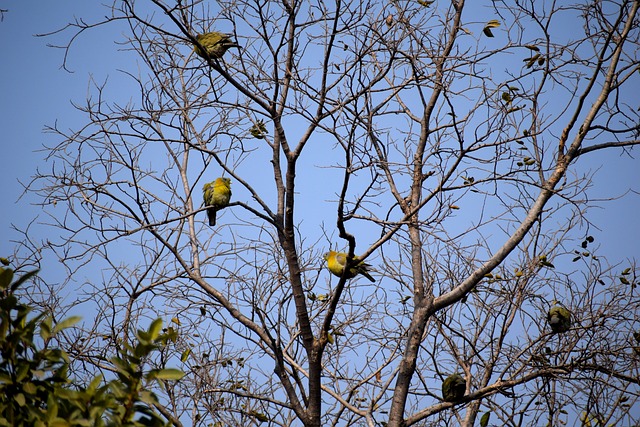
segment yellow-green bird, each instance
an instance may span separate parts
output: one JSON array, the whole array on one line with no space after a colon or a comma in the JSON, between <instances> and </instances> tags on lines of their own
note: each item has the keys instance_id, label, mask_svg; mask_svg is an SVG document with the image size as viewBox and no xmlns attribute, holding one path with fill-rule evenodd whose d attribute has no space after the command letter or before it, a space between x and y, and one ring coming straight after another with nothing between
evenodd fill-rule
<instances>
[{"instance_id":1,"label":"yellow-green bird","mask_svg":"<svg viewBox=\"0 0 640 427\"><path fill-rule=\"evenodd\" d=\"M229 204L232 192L230 188L231 180L228 178L219 177L214 181L203 185L203 196L204 202L207 207L207 213L210 226L216 226L216 217L217 211L228 206Z\"/></svg>"},{"instance_id":2,"label":"yellow-green bird","mask_svg":"<svg viewBox=\"0 0 640 427\"><path fill-rule=\"evenodd\" d=\"M450 375L443 381L442 386L442 391L443 399L448 402L457 402L463 398L466 390L466 382L464 378L459 374L455 373L455 374Z\"/></svg>"},{"instance_id":3,"label":"yellow-green bird","mask_svg":"<svg viewBox=\"0 0 640 427\"><path fill-rule=\"evenodd\" d=\"M559 305L554 305L549 311L547 316L547 320L551 328L553 333L563 333L568 331L571 327L571 312L567 309Z\"/></svg>"},{"instance_id":4,"label":"yellow-green bird","mask_svg":"<svg viewBox=\"0 0 640 427\"><path fill-rule=\"evenodd\" d=\"M203 34L199 34L195 37L212 59L220 59L229 48L234 47L241 47L234 42L233 42L230 35L213 31L215 32L208 32ZM206 59L206 55L198 45L194 45L194 52L202 58Z\"/></svg>"},{"instance_id":5,"label":"yellow-green bird","mask_svg":"<svg viewBox=\"0 0 640 427\"><path fill-rule=\"evenodd\" d=\"M330 272L338 277L342 277L347 263L347 254L343 252L330 251L324 254L324 258L327 262L327 267ZM360 273L372 282L376 282L368 272L371 266L363 261L358 262L359 258L356 256L354 259L355 265L349 268L345 275L347 279L353 278Z\"/></svg>"}]
</instances>

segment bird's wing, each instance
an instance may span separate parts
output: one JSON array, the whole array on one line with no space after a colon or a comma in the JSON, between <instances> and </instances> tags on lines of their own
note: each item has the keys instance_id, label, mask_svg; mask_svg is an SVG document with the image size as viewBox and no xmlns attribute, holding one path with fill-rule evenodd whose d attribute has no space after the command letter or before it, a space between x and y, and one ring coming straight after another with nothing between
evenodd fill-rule
<instances>
[{"instance_id":1,"label":"bird's wing","mask_svg":"<svg viewBox=\"0 0 640 427\"><path fill-rule=\"evenodd\" d=\"M346 254L342 253L336 253L335 258L336 262L341 266L344 267L346 264Z\"/></svg>"}]
</instances>

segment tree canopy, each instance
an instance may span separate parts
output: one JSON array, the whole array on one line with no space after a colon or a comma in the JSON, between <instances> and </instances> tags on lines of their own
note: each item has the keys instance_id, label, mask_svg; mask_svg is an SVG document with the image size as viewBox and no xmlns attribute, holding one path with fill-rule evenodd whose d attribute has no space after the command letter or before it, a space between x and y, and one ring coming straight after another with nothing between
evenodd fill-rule
<instances>
[{"instance_id":1,"label":"tree canopy","mask_svg":"<svg viewBox=\"0 0 640 427\"><path fill-rule=\"evenodd\" d=\"M168 361L179 361L185 378L157 389L157 410L175 426L272 426L591 425L634 425L639 423L639 305L634 253L627 260L609 259L589 219L591 182L617 166L604 161L606 153L630 155L639 142L640 23L637 0L573 2L497 1L283 1L114 0L102 22L76 20L64 29L66 59L89 33L101 27L135 63L128 63L118 77L128 87L96 82L84 103L74 102L86 121L71 130L57 124L49 127L48 164L38 169L28 189L41 197L41 208L56 236L40 243L27 239L17 252L33 260L51 253L68 269L68 280L60 284L39 280L31 299L57 315L81 306L94 315L60 337L76 376L90 378L101 370L104 358L130 344L137 330L160 316L176 331L175 343L149 357L158 370ZM230 178L232 193L221 205L207 192L216 178ZM344 252L343 275L330 273L322 256L332 250ZM218 219L210 226L205 212L214 205ZM374 282L358 274L365 265Z\"/></svg>"}]
</instances>

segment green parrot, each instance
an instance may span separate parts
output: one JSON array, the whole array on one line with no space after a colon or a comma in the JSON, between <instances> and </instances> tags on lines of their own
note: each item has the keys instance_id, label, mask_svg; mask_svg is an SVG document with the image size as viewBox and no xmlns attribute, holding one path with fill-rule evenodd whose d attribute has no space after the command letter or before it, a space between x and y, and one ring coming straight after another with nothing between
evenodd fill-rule
<instances>
[{"instance_id":1,"label":"green parrot","mask_svg":"<svg viewBox=\"0 0 640 427\"><path fill-rule=\"evenodd\" d=\"M196 38L200 44L204 47L209 56L213 59L220 59L229 48L234 47L241 47L232 41L230 35L213 31L202 34L198 34ZM194 52L202 58L206 59L206 55L199 46L195 45L194 48Z\"/></svg>"},{"instance_id":2,"label":"green parrot","mask_svg":"<svg viewBox=\"0 0 640 427\"><path fill-rule=\"evenodd\" d=\"M230 187L231 181L229 178L218 177L214 182L206 183L203 187L203 196L204 202L207 207L207 213L210 226L216 226L216 217L217 211L228 206L231 198L231 191Z\"/></svg>"},{"instance_id":3,"label":"green parrot","mask_svg":"<svg viewBox=\"0 0 640 427\"><path fill-rule=\"evenodd\" d=\"M570 329L571 325L571 312L567 309L559 305L554 305L549 311L547 316L547 320L551 328L553 333L562 333L566 332Z\"/></svg>"},{"instance_id":4,"label":"green parrot","mask_svg":"<svg viewBox=\"0 0 640 427\"><path fill-rule=\"evenodd\" d=\"M459 374L455 373L455 374L450 375L443 381L442 386L442 395L444 400L448 402L458 402L464 397L466 389L466 382L464 378Z\"/></svg>"}]
</instances>

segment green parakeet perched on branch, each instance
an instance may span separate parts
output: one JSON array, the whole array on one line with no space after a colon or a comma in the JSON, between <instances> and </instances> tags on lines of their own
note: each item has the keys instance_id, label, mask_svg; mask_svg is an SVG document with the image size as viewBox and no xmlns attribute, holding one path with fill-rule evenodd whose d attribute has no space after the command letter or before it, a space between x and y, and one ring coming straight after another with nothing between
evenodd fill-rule
<instances>
[{"instance_id":1,"label":"green parakeet perched on branch","mask_svg":"<svg viewBox=\"0 0 640 427\"><path fill-rule=\"evenodd\" d=\"M220 59L229 48L234 47L241 47L231 40L231 36L227 34L216 32L215 31L202 34L198 34L196 38L200 44L204 47L209 56L213 59ZM195 45L194 48L194 52L202 58L206 59L206 55L199 46Z\"/></svg>"},{"instance_id":2,"label":"green parakeet perched on branch","mask_svg":"<svg viewBox=\"0 0 640 427\"><path fill-rule=\"evenodd\" d=\"M571 312L567 309L559 305L555 305L551 307L548 313L547 320L551 328L554 333L563 333L569 330L571 326Z\"/></svg>"},{"instance_id":3,"label":"green parakeet perched on branch","mask_svg":"<svg viewBox=\"0 0 640 427\"><path fill-rule=\"evenodd\" d=\"M342 277L347 261L347 254L343 252L330 251L324 254L324 258L327 262L327 267L331 273L339 277ZM354 278L357 274L361 274L366 277L369 281L374 282L375 281L368 271L371 266L363 261L358 262L359 258L356 256L353 260L357 263L352 267L350 267L346 274L346 278L349 279Z\"/></svg>"},{"instance_id":4,"label":"green parakeet perched on branch","mask_svg":"<svg viewBox=\"0 0 640 427\"><path fill-rule=\"evenodd\" d=\"M210 226L216 226L216 217L217 211L228 206L231 198L231 191L230 187L231 181L229 178L218 177L214 182L206 183L203 187L203 196L204 202L207 207L207 213Z\"/></svg>"},{"instance_id":5,"label":"green parakeet perched on branch","mask_svg":"<svg viewBox=\"0 0 640 427\"><path fill-rule=\"evenodd\" d=\"M466 389L466 381L461 375L456 373L449 376L443 381L442 386L442 395L444 400L448 402L456 402L460 400L464 397Z\"/></svg>"}]
</instances>

